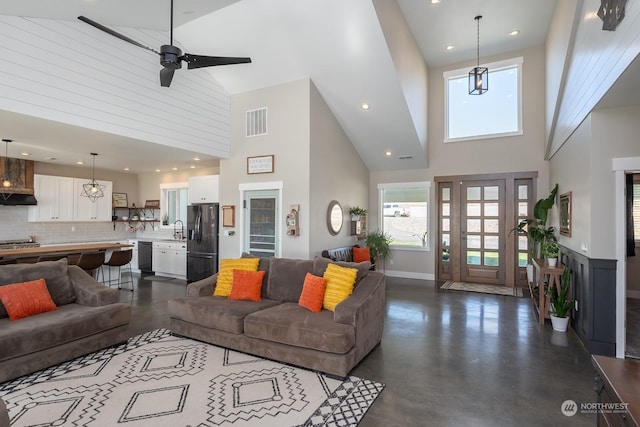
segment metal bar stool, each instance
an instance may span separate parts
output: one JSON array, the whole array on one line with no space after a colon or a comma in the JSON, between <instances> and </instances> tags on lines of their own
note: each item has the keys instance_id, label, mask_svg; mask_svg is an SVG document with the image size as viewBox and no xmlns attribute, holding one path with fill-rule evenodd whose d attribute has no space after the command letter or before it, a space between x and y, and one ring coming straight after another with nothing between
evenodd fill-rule
<instances>
[{"instance_id":1,"label":"metal bar stool","mask_svg":"<svg viewBox=\"0 0 640 427\"><path fill-rule=\"evenodd\" d=\"M132 259L132 249L126 250L114 251L108 261L103 263L103 267L108 265L109 273L109 277L108 284L110 287L112 282L111 275L111 267L118 267L118 289L123 289L133 291L134 290L133 283L131 267L130 263ZM131 288L122 288L121 285L122 284L121 279L122 273L121 268L126 265L130 266L129 267L129 274L130 280L124 283L131 283ZM103 279L104 277L104 270L103 272Z\"/></svg>"},{"instance_id":2,"label":"metal bar stool","mask_svg":"<svg viewBox=\"0 0 640 427\"><path fill-rule=\"evenodd\" d=\"M97 279L98 268L101 268L105 260L105 251L96 251L94 252L83 252L80 256L77 265L84 270L93 277ZM104 278L104 272L103 274L103 280Z\"/></svg>"}]
</instances>

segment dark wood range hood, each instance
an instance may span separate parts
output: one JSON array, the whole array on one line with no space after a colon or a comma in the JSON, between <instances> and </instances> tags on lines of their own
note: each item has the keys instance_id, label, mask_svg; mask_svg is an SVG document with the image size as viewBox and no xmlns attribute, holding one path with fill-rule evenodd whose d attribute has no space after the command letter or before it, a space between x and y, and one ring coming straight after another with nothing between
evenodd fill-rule
<instances>
[{"instance_id":1,"label":"dark wood range hood","mask_svg":"<svg viewBox=\"0 0 640 427\"><path fill-rule=\"evenodd\" d=\"M3 188L0 186L0 205L37 205L34 195L34 161L21 159L7 158L8 173L5 173L5 158L0 156L0 177L8 177L11 181L12 185L9 192L3 194Z\"/></svg>"}]
</instances>

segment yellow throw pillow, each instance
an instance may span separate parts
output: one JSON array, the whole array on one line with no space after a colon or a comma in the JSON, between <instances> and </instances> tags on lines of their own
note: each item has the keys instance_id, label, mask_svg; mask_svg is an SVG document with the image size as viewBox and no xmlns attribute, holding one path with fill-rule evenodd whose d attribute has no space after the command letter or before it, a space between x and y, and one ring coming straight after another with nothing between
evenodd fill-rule
<instances>
[{"instance_id":1,"label":"yellow throw pillow","mask_svg":"<svg viewBox=\"0 0 640 427\"><path fill-rule=\"evenodd\" d=\"M350 268L342 267L336 264L330 263L324 273L323 276L326 282L326 286L323 301L323 308L332 311L334 311L336 305L343 301L352 293L357 276L358 270L354 268Z\"/></svg>"},{"instance_id":2,"label":"yellow throw pillow","mask_svg":"<svg viewBox=\"0 0 640 427\"><path fill-rule=\"evenodd\" d=\"M220 262L220 270L218 274L216 285L213 295L216 296L223 296L228 297L231 292L233 281L233 269L240 270L257 272L260 258L239 258L237 259L222 259Z\"/></svg>"}]
</instances>

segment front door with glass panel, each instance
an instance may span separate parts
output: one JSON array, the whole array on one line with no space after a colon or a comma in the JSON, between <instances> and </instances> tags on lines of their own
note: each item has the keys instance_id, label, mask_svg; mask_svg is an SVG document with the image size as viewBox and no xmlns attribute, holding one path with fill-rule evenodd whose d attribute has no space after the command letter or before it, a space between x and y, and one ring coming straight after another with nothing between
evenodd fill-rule
<instances>
[{"instance_id":1,"label":"front door with glass panel","mask_svg":"<svg viewBox=\"0 0 640 427\"><path fill-rule=\"evenodd\" d=\"M468 282L474 282L496 284L505 284L504 198L505 187L504 181L497 180L495 181L463 181L461 189L461 280Z\"/></svg>"},{"instance_id":2,"label":"front door with glass panel","mask_svg":"<svg viewBox=\"0 0 640 427\"><path fill-rule=\"evenodd\" d=\"M279 255L278 247L280 227L278 207L279 205L278 200L279 192L276 190L258 190L245 192L245 198L244 251L249 253L254 256L267 258Z\"/></svg>"}]
</instances>

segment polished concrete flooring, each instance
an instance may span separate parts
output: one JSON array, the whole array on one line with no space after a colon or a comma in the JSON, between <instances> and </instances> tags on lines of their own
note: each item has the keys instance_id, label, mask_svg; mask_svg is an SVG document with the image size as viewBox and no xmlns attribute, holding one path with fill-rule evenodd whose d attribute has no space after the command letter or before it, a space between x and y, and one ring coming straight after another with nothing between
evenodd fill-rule
<instances>
[{"instance_id":1,"label":"polished concrete flooring","mask_svg":"<svg viewBox=\"0 0 640 427\"><path fill-rule=\"evenodd\" d=\"M385 383L386 387L361 422L360 426L593 426L597 422L594 414L580 413L569 418L561 413L561 403L573 399L577 404L597 401L594 391L594 374L589 355L573 331L562 333L553 332L548 320L544 326L539 325L529 299L454 291L442 291L433 281L387 278L387 313L383 342L352 371L352 375ZM120 291L121 300L133 304L132 336L155 328L168 328L167 300L185 293L185 283L177 280L153 281L135 277L135 292Z\"/></svg>"}]
</instances>

